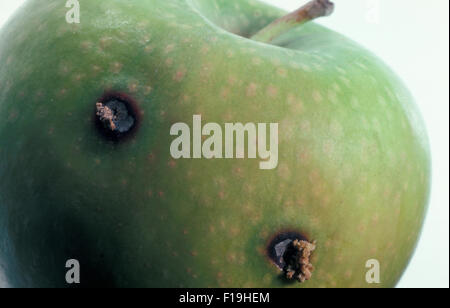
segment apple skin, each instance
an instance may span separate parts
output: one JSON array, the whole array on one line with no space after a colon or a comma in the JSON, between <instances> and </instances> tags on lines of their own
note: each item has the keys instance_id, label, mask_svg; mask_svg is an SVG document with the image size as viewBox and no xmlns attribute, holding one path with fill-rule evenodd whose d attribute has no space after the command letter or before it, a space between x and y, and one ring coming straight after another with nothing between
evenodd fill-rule
<instances>
[{"instance_id":1,"label":"apple skin","mask_svg":"<svg viewBox=\"0 0 450 308\"><path fill-rule=\"evenodd\" d=\"M375 56L345 37L314 23L307 24L279 38L274 46L255 42L231 33L250 36L285 12L251 0L81 1L81 24L67 24L64 17L68 10L60 0L29 0L0 33L0 265L13 287L65 287L66 260L74 258L80 260L82 286L147 287L394 287L401 276L414 250L425 215L430 189L430 158L425 128L410 93L389 68ZM193 114L201 114L204 122L280 123L278 169L269 171L258 169L259 160L172 160L169 150L173 137L169 135L171 125L178 122L192 123ZM266 257L266 246L271 237L284 230L295 230L318 242L312 261L316 269L311 280L304 283L288 283L280 278L280 270ZM96 101L107 91L123 92L135 100L139 110L140 124L135 134L122 142L110 142L98 133L93 120ZM366 284L366 262L369 258L379 260L381 267L381 284Z\"/></svg>"}]
</instances>

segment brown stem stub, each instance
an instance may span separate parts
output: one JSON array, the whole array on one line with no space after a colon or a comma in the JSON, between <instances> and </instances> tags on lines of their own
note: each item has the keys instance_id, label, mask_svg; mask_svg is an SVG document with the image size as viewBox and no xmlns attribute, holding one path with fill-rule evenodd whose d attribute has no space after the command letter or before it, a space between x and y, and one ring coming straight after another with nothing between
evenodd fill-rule
<instances>
[{"instance_id":1,"label":"brown stem stub","mask_svg":"<svg viewBox=\"0 0 450 308\"><path fill-rule=\"evenodd\" d=\"M311 254L316 248L316 242L311 243L307 241L301 240L293 240L287 247L283 257L285 264L283 271L285 274L287 279L292 280L296 280L301 283L311 279L314 268L310 261Z\"/></svg>"},{"instance_id":2,"label":"brown stem stub","mask_svg":"<svg viewBox=\"0 0 450 308\"><path fill-rule=\"evenodd\" d=\"M325 17L330 15L333 13L334 9L334 3L328 0L315 0L308 3L303 7L296 12L304 12L308 17L311 20L321 17Z\"/></svg>"}]
</instances>

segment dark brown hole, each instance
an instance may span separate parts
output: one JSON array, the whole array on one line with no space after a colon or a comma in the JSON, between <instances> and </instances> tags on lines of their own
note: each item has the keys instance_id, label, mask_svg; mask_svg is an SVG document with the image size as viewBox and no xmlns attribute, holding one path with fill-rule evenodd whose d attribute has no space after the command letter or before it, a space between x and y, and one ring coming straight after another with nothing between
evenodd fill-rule
<instances>
[{"instance_id":1,"label":"dark brown hole","mask_svg":"<svg viewBox=\"0 0 450 308\"><path fill-rule=\"evenodd\" d=\"M95 113L94 111L96 129L100 133L102 137L109 141L118 142L124 141L135 135L141 122L139 109L136 101L125 93L110 91L105 93L102 97L95 102Z\"/></svg>"},{"instance_id":2,"label":"dark brown hole","mask_svg":"<svg viewBox=\"0 0 450 308\"><path fill-rule=\"evenodd\" d=\"M285 255L286 251L292 242L296 240L304 241L308 241L307 237L299 232L295 231L282 231L274 235L270 240L267 246L267 255L271 262L272 262L281 270L283 270L286 264L284 260Z\"/></svg>"}]
</instances>

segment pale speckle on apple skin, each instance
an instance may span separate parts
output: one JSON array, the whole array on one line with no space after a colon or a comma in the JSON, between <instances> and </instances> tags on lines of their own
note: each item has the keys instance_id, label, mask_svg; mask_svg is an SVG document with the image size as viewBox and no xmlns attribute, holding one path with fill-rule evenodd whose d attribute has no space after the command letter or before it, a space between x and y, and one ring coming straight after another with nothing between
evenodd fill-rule
<instances>
[{"instance_id":1,"label":"pale speckle on apple skin","mask_svg":"<svg viewBox=\"0 0 450 308\"><path fill-rule=\"evenodd\" d=\"M132 82L128 85L128 89L130 93L133 93L137 92L138 88L138 83L136 82Z\"/></svg>"},{"instance_id":2,"label":"pale speckle on apple skin","mask_svg":"<svg viewBox=\"0 0 450 308\"><path fill-rule=\"evenodd\" d=\"M372 122L373 128L376 132L381 133L382 129L382 127L379 119L375 117L372 120Z\"/></svg>"},{"instance_id":3,"label":"pale speckle on apple skin","mask_svg":"<svg viewBox=\"0 0 450 308\"><path fill-rule=\"evenodd\" d=\"M154 52L152 51L156 48L155 47L154 45L147 45L144 49L144 51L148 54L152 52Z\"/></svg>"},{"instance_id":4,"label":"pale speckle on apple skin","mask_svg":"<svg viewBox=\"0 0 450 308\"><path fill-rule=\"evenodd\" d=\"M335 105L339 103L338 97L336 92L334 90L330 89L328 92L328 98L331 103L335 104Z\"/></svg>"},{"instance_id":5,"label":"pale speckle on apple skin","mask_svg":"<svg viewBox=\"0 0 450 308\"><path fill-rule=\"evenodd\" d=\"M60 74L63 76L67 75L71 70L69 66L66 62L64 62L60 64Z\"/></svg>"},{"instance_id":6,"label":"pale speckle on apple skin","mask_svg":"<svg viewBox=\"0 0 450 308\"><path fill-rule=\"evenodd\" d=\"M330 126L330 135L335 137L336 138L341 137L343 133L343 128L341 124L341 123L336 120L333 120Z\"/></svg>"},{"instance_id":7,"label":"pale speckle on apple skin","mask_svg":"<svg viewBox=\"0 0 450 308\"><path fill-rule=\"evenodd\" d=\"M122 70L123 66L123 64L119 62L114 62L111 67L111 72L115 74L119 74Z\"/></svg>"},{"instance_id":8,"label":"pale speckle on apple skin","mask_svg":"<svg viewBox=\"0 0 450 308\"><path fill-rule=\"evenodd\" d=\"M261 58L256 57L252 59L252 64L258 66L262 64L262 62Z\"/></svg>"},{"instance_id":9,"label":"pale speckle on apple skin","mask_svg":"<svg viewBox=\"0 0 450 308\"><path fill-rule=\"evenodd\" d=\"M175 74L173 78L176 82L180 82L184 79L187 72L187 69L183 67L179 69Z\"/></svg>"},{"instance_id":10,"label":"pale speckle on apple skin","mask_svg":"<svg viewBox=\"0 0 450 308\"><path fill-rule=\"evenodd\" d=\"M283 77L281 78L286 78L288 74L288 71L284 68L278 68L277 71L278 76Z\"/></svg>"},{"instance_id":11,"label":"pale speckle on apple skin","mask_svg":"<svg viewBox=\"0 0 450 308\"><path fill-rule=\"evenodd\" d=\"M209 45L204 45L201 49L200 51L202 55L207 55L209 52L211 48Z\"/></svg>"},{"instance_id":12,"label":"pale speckle on apple skin","mask_svg":"<svg viewBox=\"0 0 450 308\"><path fill-rule=\"evenodd\" d=\"M341 67L339 66L337 66L336 69L341 76L346 75L347 75L347 71Z\"/></svg>"},{"instance_id":13,"label":"pale speckle on apple skin","mask_svg":"<svg viewBox=\"0 0 450 308\"><path fill-rule=\"evenodd\" d=\"M348 87L352 86L351 85L351 83L350 79L349 79L345 76L340 76L339 79Z\"/></svg>"},{"instance_id":14,"label":"pale speckle on apple skin","mask_svg":"<svg viewBox=\"0 0 450 308\"><path fill-rule=\"evenodd\" d=\"M97 65L93 65L92 67L93 73L94 71L94 76L98 73L102 71L102 68Z\"/></svg>"},{"instance_id":15,"label":"pale speckle on apple skin","mask_svg":"<svg viewBox=\"0 0 450 308\"><path fill-rule=\"evenodd\" d=\"M173 51L174 51L176 45L174 44L171 44L167 45L165 49L165 53L168 54L172 52Z\"/></svg>"},{"instance_id":16,"label":"pale speckle on apple skin","mask_svg":"<svg viewBox=\"0 0 450 308\"><path fill-rule=\"evenodd\" d=\"M298 63L294 61L293 60L290 64L290 67L295 70L297 70L301 69L301 65Z\"/></svg>"},{"instance_id":17,"label":"pale speckle on apple skin","mask_svg":"<svg viewBox=\"0 0 450 308\"><path fill-rule=\"evenodd\" d=\"M381 107L385 108L383 107L387 107L387 103L384 97L382 96L378 96L378 101L381 106Z\"/></svg>"},{"instance_id":18,"label":"pale speckle on apple skin","mask_svg":"<svg viewBox=\"0 0 450 308\"><path fill-rule=\"evenodd\" d=\"M356 109L359 108L359 101L357 97L353 96L350 100L350 103L352 107Z\"/></svg>"},{"instance_id":19,"label":"pale speckle on apple skin","mask_svg":"<svg viewBox=\"0 0 450 308\"><path fill-rule=\"evenodd\" d=\"M248 87L247 86L246 95L248 97L252 97L256 96L257 92L257 90L259 87L256 83L252 82L253 83L250 83Z\"/></svg>"},{"instance_id":20,"label":"pale speckle on apple skin","mask_svg":"<svg viewBox=\"0 0 450 308\"><path fill-rule=\"evenodd\" d=\"M144 93L145 95L149 95L152 91L153 90L152 86L145 86L144 89Z\"/></svg>"},{"instance_id":21,"label":"pale speckle on apple skin","mask_svg":"<svg viewBox=\"0 0 450 308\"><path fill-rule=\"evenodd\" d=\"M311 67L305 64L300 64L301 69L306 72L312 72L312 71Z\"/></svg>"},{"instance_id":22,"label":"pale speckle on apple skin","mask_svg":"<svg viewBox=\"0 0 450 308\"><path fill-rule=\"evenodd\" d=\"M63 89L59 89L57 92L57 96L61 97L66 95L67 91L67 89L65 88L61 88Z\"/></svg>"},{"instance_id":23,"label":"pale speckle on apple skin","mask_svg":"<svg viewBox=\"0 0 450 308\"><path fill-rule=\"evenodd\" d=\"M366 71L370 69L363 63L359 61L355 63L357 64L355 65L357 65L361 68Z\"/></svg>"},{"instance_id":24,"label":"pale speckle on apple skin","mask_svg":"<svg viewBox=\"0 0 450 308\"><path fill-rule=\"evenodd\" d=\"M269 97L273 99L277 97L278 95L278 88L272 85L269 85L267 89L267 94Z\"/></svg>"},{"instance_id":25,"label":"pale speckle on apple skin","mask_svg":"<svg viewBox=\"0 0 450 308\"><path fill-rule=\"evenodd\" d=\"M174 60L172 58L168 58L165 60L165 64L167 67L171 67L173 64Z\"/></svg>"},{"instance_id":26,"label":"pale speckle on apple skin","mask_svg":"<svg viewBox=\"0 0 450 308\"><path fill-rule=\"evenodd\" d=\"M314 89L312 93L312 96L313 100L317 103L321 103L323 101L323 97L320 91L316 89Z\"/></svg>"},{"instance_id":27,"label":"pale speckle on apple skin","mask_svg":"<svg viewBox=\"0 0 450 308\"><path fill-rule=\"evenodd\" d=\"M332 84L332 89L333 89L337 92L342 92L342 90L340 86L340 85L335 82Z\"/></svg>"}]
</instances>

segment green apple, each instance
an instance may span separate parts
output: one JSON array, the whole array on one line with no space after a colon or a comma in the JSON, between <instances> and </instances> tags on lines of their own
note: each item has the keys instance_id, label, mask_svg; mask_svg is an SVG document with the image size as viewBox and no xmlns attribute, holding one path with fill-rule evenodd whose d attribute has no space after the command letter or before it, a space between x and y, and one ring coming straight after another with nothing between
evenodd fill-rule
<instances>
[{"instance_id":1,"label":"green apple","mask_svg":"<svg viewBox=\"0 0 450 308\"><path fill-rule=\"evenodd\" d=\"M410 93L395 74L378 58L354 42L314 22L299 24L315 17L311 4L289 15L283 11L254 0L131 0L79 1L80 19L77 24L77 1L69 8L60 0L29 0L6 25L0 35L0 265L12 287L67 287L67 259L79 260L81 286L153 287L394 287L409 261L422 226L430 190L430 158L425 130ZM278 123L277 164L267 169L258 167L262 160L246 157L195 159L193 154L174 158L170 149L178 135L170 134L174 124L185 123L194 132L195 119L201 119L203 129L208 123L225 134L226 123ZM198 146L209 141L206 133L192 141Z\"/></svg>"}]
</instances>

